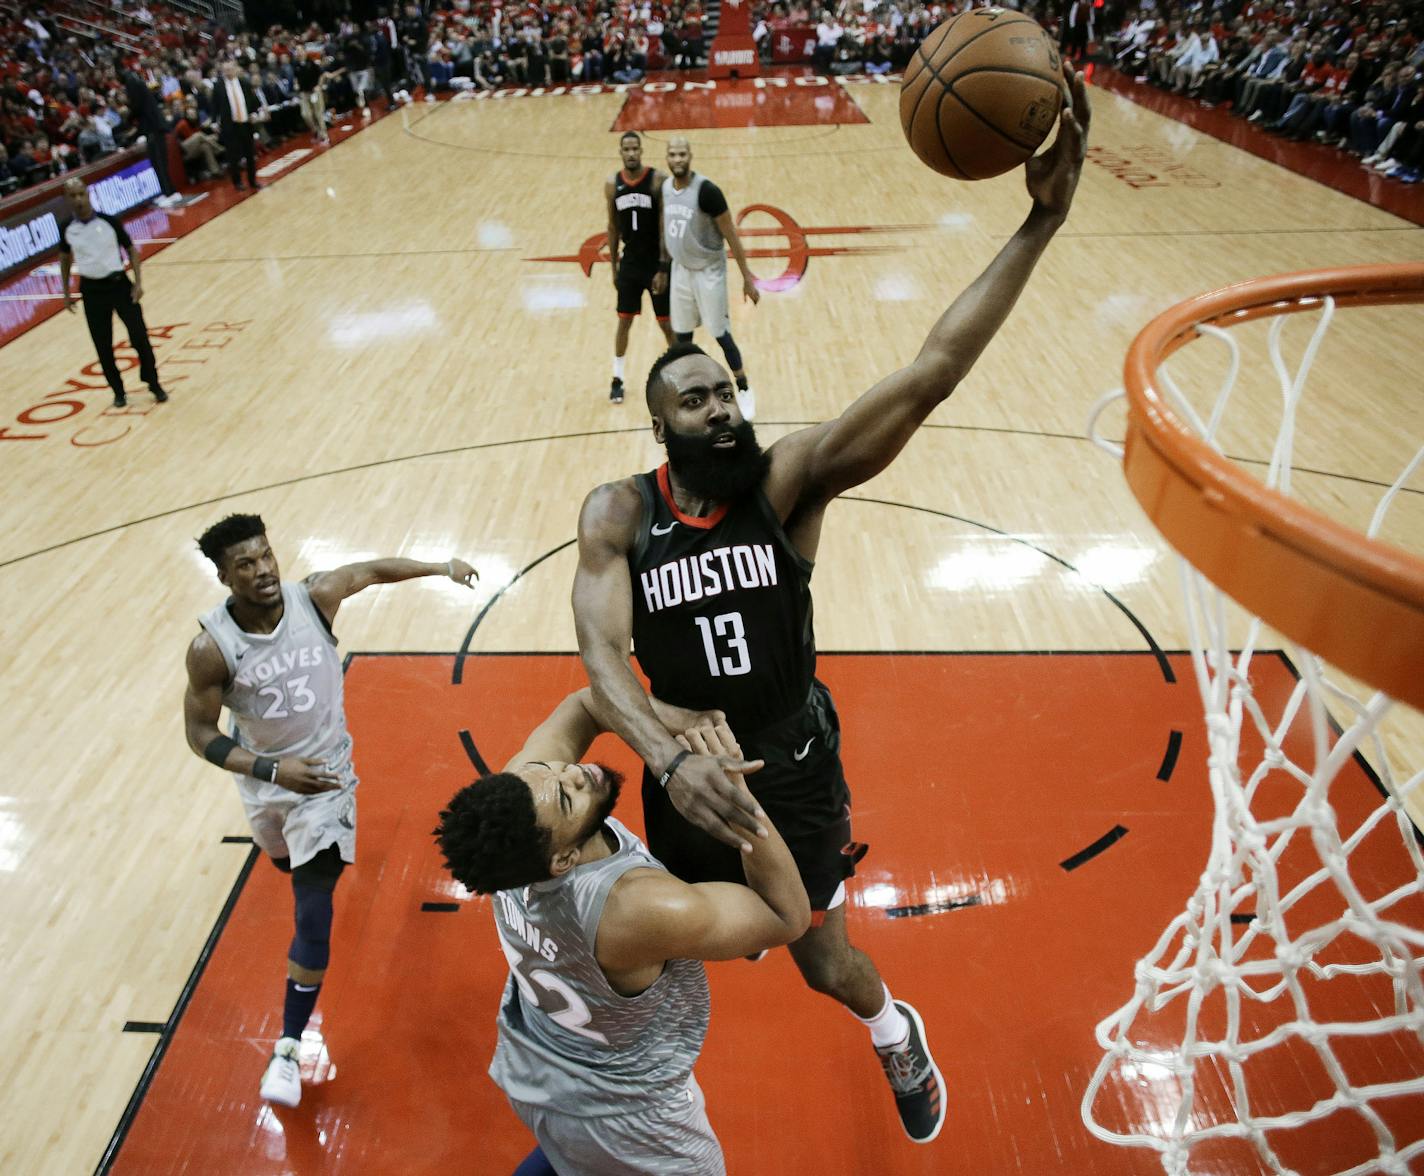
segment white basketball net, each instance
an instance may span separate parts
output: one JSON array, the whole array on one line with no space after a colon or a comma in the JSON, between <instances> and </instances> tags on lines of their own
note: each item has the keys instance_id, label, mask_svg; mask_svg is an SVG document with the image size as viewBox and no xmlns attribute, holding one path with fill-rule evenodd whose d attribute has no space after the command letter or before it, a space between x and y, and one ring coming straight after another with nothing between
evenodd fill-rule
<instances>
[{"instance_id":1,"label":"white basketball net","mask_svg":"<svg viewBox=\"0 0 1424 1176\"><path fill-rule=\"evenodd\" d=\"M1167 1174L1227 1170L1203 1166L1202 1150L1252 1149L1270 1173L1408 1176L1410 1158L1424 1155L1424 1052L1424 923L1419 919L1424 857L1402 802L1424 777L1396 772L1378 727L1393 702L1379 693L1362 701L1338 684L1318 657L1297 647L1288 651L1301 676L1283 704L1257 698L1250 671L1263 623L1252 617L1239 653L1228 645L1228 615L1243 612L1183 559L1179 559L1194 667L1205 711L1214 817L1208 866L1186 908L1136 966L1133 998L1096 1027L1104 1055L1082 1099L1082 1119L1095 1136L1115 1144L1156 1149ZM1295 376L1289 373L1279 345L1284 316L1271 323L1270 348L1284 403L1266 483L1289 494L1297 409L1310 367L1335 309L1329 298ZM1238 371L1238 345L1229 332L1205 324L1198 329L1230 349L1230 371L1205 421L1162 367L1158 386L1175 411L1213 447ZM1386 799L1359 805L1345 829L1330 801L1331 784L1359 750L1369 754ZM1361 1142L1344 1167L1299 1144L1315 1123L1315 1141L1343 1130ZM1379 502L1368 533L1376 534L1395 495L1424 460L1422 448ZM1295 1076L1299 1105L1282 1105L1281 1063ZM1088 430L1098 444L1121 458L1121 448L1095 435L1096 419L1117 392L1096 405ZM1337 739L1330 714L1345 727Z\"/></svg>"}]
</instances>

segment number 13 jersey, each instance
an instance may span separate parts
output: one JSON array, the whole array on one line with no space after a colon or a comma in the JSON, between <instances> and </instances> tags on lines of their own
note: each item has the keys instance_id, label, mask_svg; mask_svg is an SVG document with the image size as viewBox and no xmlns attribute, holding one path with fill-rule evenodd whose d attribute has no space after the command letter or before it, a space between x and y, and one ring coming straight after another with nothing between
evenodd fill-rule
<instances>
[{"instance_id":1,"label":"number 13 jersey","mask_svg":"<svg viewBox=\"0 0 1424 1176\"><path fill-rule=\"evenodd\" d=\"M628 557L632 589L634 650L656 696L671 704L697 709L722 709L734 731L747 735L797 712L805 705L813 680L816 662L810 583L813 565L794 550L769 502L759 488L703 518L684 515L674 506L666 466L635 478L644 503L638 538Z\"/></svg>"}]
</instances>

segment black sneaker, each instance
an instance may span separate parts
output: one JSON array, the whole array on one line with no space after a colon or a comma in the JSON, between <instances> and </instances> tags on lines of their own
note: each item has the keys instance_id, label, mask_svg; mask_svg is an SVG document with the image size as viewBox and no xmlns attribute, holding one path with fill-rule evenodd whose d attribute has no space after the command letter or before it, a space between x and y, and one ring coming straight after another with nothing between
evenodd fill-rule
<instances>
[{"instance_id":1,"label":"black sneaker","mask_svg":"<svg viewBox=\"0 0 1424 1176\"><path fill-rule=\"evenodd\" d=\"M124 392L118 392L114 394L112 408L123 408L127 406L127 400Z\"/></svg>"},{"instance_id":2,"label":"black sneaker","mask_svg":"<svg viewBox=\"0 0 1424 1176\"><path fill-rule=\"evenodd\" d=\"M623 382L620 378L614 377L610 386L609 401L614 404L619 404L623 403L624 397L624 386Z\"/></svg>"},{"instance_id":3,"label":"black sneaker","mask_svg":"<svg viewBox=\"0 0 1424 1176\"><path fill-rule=\"evenodd\" d=\"M159 386L153 386L151 390L156 402L161 403L167 402L169 399L168 393Z\"/></svg>"},{"instance_id":4,"label":"black sneaker","mask_svg":"<svg viewBox=\"0 0 1424 1176\"><path fill-rule=\"evenodd\" d=\"M925 1145L935 1139L942 1128L946 1115L941 1074L927 1047L923 1023L916 1009L905 1001L895 1000L895 1006L906 1016L911 1026L906 1044L895 1048L876 1051L892 1088L903 1128L911 1141Z\"/></svg>"}]
</instances>

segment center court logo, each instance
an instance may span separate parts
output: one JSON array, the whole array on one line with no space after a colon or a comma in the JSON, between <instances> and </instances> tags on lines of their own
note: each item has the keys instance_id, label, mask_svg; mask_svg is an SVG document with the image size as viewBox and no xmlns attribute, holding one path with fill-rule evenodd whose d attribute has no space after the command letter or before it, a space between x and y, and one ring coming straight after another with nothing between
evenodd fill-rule
<instances>
[{"instance_id":1,"label":"center court logo","mask_svg":"<svg viewBox=\"0 0 1424 1176\"><path fill-rule=\"evenodd\" d=\"M805 278L810 258L899 252L909 247L907 243L840 243L812 244L810 239L832 236L857 236L919 233L936 227L930 224L802 226L785 210L768 204L757 203L744 207L735 218L739 234L745 239L766 239L783 242L779 245L748 247L745 252L749 259L780 258L785 263L782 272L773 278L757 278L756 285L764 292L781 292L791 289ZM610 262L606 231L586 238L575 254L526 258L528 262L576 263L589 278L596 264ZM760 220L768 216L774 224L768 226ZM759 219L751 225L745 223L753 216Z\"/></svg>"}]
</instances>

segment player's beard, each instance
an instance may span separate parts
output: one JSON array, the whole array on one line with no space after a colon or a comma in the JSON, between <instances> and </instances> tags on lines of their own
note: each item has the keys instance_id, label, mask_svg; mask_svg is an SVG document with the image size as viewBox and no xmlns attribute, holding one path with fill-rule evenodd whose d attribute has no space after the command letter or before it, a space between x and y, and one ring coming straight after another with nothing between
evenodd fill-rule
<instances>
[{"instance_id":1,"label":"player's beard","mask_svg":"<svg viewBox=\"0 0 1424 1176\"><path fill-rule=\"evenodd\" d=\"M590 812L588 828L584 835L585 840L600 828L612 813L618 801L623 780L623 774L604 764L596 764L607 783L609 793Z\"/></svg>"},{"instance_id":2,"label":"player's beard","mask_svg":"<svg viewBox=\"0 0 1424 1176\"><path fill-rule=\"evenodd\" d=\"M698 498L720 503L734 501L760 485L769 469L770 457L758 444L752 423L744 420L738 424L704 435L682 435L669 428L665 429L664 440L670 467L684 489ZM731 432L737 444L731 449L716 449L714 442L724 432Z\"/></svg>"}]
</instances>

